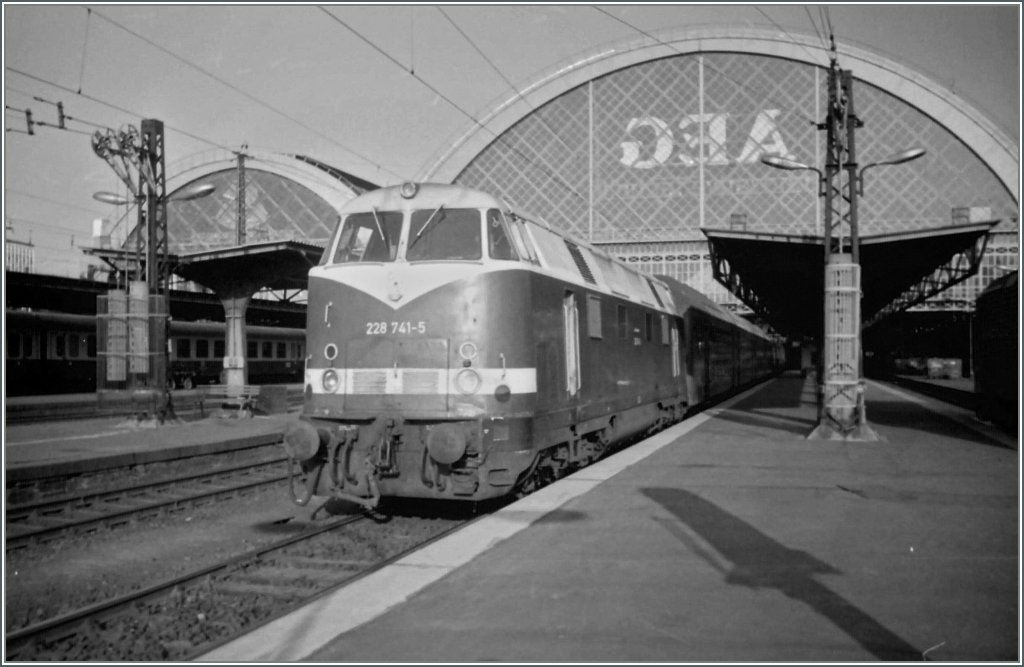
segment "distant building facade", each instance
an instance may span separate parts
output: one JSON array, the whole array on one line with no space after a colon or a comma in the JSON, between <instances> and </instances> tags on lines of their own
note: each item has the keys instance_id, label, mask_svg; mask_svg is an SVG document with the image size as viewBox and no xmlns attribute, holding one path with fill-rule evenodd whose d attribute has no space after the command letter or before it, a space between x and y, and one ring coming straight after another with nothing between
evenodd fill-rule
<instances>
[{"instance_id":1,"label":"distant building facade","mask_svg":"<svg viewBox=\"0 0 1024 667\"><path fill-rule=\"evenodd\" d=\"M35 245L30 241L20 241L7 238L5 241L5 270L24 273L34 273L35 260Z\"/></svg>"}]
</instances>

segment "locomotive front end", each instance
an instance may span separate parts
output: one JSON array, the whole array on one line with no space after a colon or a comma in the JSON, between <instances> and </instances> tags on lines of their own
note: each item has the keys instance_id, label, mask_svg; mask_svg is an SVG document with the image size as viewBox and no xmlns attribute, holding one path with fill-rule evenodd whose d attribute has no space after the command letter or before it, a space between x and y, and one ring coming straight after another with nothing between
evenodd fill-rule
<instances>
[{"instance_id":1,"label":"locomotive front end","mask_svg":"<svg viewBox=\"0 0 1024 667\"><path fill-rule=\"evenodd\" d=\"M347 206L320 265L310 271L307 324L307 353L303 415L287 432L285 444L293 466L300 465L303 489L292 494L302 505L314 495L339 497L373 507L382 496L478 500L509 494L535 457L530 447L536 380L531 337L529 275L520 258L514 225L489 196L452 186L407 184L401 188L387 188L360 196Z\"/></svg>"}]
</instances>

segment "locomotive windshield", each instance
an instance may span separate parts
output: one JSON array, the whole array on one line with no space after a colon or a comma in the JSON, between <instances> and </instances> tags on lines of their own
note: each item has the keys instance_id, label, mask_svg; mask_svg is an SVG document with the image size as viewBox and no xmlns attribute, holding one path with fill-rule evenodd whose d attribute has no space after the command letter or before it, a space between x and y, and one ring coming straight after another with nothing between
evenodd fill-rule
<instances>
[{"instance_id":1,"label":"locomotive windshield","mask_svg":"<svg viewBox=\"0 0 1024 667\"><path fill-rule=\"evenodd\" d=\"M403 214L398 211L374 211L349 215L344 223L333 259L333 263L374 262L391 262L395 260L403 222Z\"/></svg>"},{"instance_id":2,"label":"locomotive windshield","mask_svg":"<svg viewBox=\"0 0 1024 667\"><path fill-rule=\"evenodd\" d=\"M435 209L413 211L406 257L407 261L438 260L481 260L481 212L476 209L448 209L440 206Z\"/></svg>"}]
</instances>

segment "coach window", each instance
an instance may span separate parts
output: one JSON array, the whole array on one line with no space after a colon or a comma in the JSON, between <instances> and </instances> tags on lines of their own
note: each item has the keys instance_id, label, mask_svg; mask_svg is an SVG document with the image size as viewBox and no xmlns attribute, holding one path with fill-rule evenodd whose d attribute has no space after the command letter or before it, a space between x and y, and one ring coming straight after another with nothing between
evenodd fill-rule
<instances>
[{"instance_id":1,"label":"coach window","mask_svg":"<svg viewBox=\"0 0 1024 667\"><path fill-rule=\"evenodd\" d=\"M660 318L661 322L661 341L663 345L669 345L670 341L669 326L669 321L667 316L661 314Z\"/></svg>"},{"instance_id":2,"label":"coach window","mask_svg":"<svg viewBox=\"0 0 1024 667\"><path fill-rule=\"evenodd\" d=\"M7 347L6 350L6 358L13 358L11 359L21 358L22 354L21 347L22 338L20 333L8 333L6 340Z\"/></svg>"},{"instance_id":3,"label":"coach window","mask_svg":"<svg viewBox=\"0 0 1024 667\"><path fill-rule=\"evenodd\" d=\"M80 343L78 335L74 334L68 334L66 341L67 348L66 352L68 358L78 358L80 355Z\"/></svg>"},{"instance_id":4,"label":"coach window","mask_svg":"<svg viewBox=\"0 0 1024 667\"><path fill-rule=\"evenodd\" d=\"M403 222L402 212L392 211L372 211L349 215L342 226L336 251L333 259L334 263L373 262L390 262L395 260Z\"/></svg>"},{"instance_id":5,"label":"coach window","mask_svg":"<svg viewBox=\"0 0 1024 667\"><path fill-rule=\"evenodd\" d=\"M66 354L65 336L62 332L54 335L54 358L64 358Z\"/></svg>"},{"instance_id":6,"label":"coach window","mask_svg":"<svg viewBox=\"0 0 1024 667\"><path fill-rule=\"evenodd\" d=\"M651 343L654 339L654 316L650 313L645 313L644 322L645 327L644 336L646 341Z\"/></svg>"},{"instance_id":7,"label":"coach window","mask_svg":"<svg viewBox=\"0 0 1024 667\"><path fill-rule=\"evenodd\" d=\"M201 359L205 359L209 357L209 340L205 339L196 339L195 343L195 357Z\"/></svg>"},{"instance_id":8,"label":"coach window","mask_svg":"<svg viewBox=\"0 0 1024 667\"><path fill-rule=\"evenodd\" d=\"M221 358L225 356L225 349L226 351L225 342L223 339L215 339L213 349L214 347L214 358Z\"/></svg>"},{"instance_id":9,"label":"coach window","mask_svg":"<svg viewBox=\"0 0 1024 667\"><path fill-rule=\"evenodd\" d=\"M90 358L96 358L97 354L97 338L95 334L90 334L87 339L87 353Z\"/></svg>"},{"instance_id":10,"label":"coach window","mask_svg":"<svg viewBox=\"0 0 1024 667\"><path fill-rule=\"evenodd\" d=\"M407 261L442 260L481 260L481 215L478 209L448 209L440 206L435 209L427 210L418 210L412 212L406 256Z\"/></svg>"},{"instance_id":11,"label":"coach window","mask_svg":"<svg viewBox=\"0 0 1024 667\"><path fill-rule=\"evenodd\" d=\"M268 359L273 358L273 341L263 341L262 344L261 358Z\"/></svg>"},{"instance_id":12,"label":"coach window","mask_svg":"<svg viewBox=\"0 0 1024 667\"><path fill-rule=\"evenodd\" d=\"M276 345L276 358L281 359L287 358L287 346L285 342L278 342Z\"/></svg>"},{"instance_id":13,"label":"coach window","mask_svg":"<svg viewBox=\"0 0 1024 667\"><path fill-rule=\"evenodd\" d=\"M587 300L587 315L588 337L596 339L602 339L603 335L602 331L601 302L600 298L592 295L588 295Z\"/></svg>"},{"instance_id":14,"label":"coach window","mask_svg":"<svg viewBox=\"0 0 1024 667\"><path fill-rule=\"evenodd\" d=\"M187 359L191 357L191 339L185 338L179 338L177 341L177 357L180 359Z\"/></svg>"},{"instance_id":15,"label":"coach window","mask_svg":"<svg viewBox=\"0 0 1024 667\"><path fill-rule=\"evenodd\" d=\"M616 308L618 339L629 339L629 327L626 307L619 304Z\"/></svg>"},{"instance_id":16,"label":"coach window","mask_svg":"<svg viewBox=\"0 0 1024 667\"><path fill-rule=\"evenodd\" d=\"M253 340L249 340L247 343L247 358L253 359L257 358L258 354L258 347L257 342Z\"/></svg>"},{"instance_id":17,"label":"coach window","mask_svg":"<svg viewBox=\"0 0 1024 667\"><path fill-rule=\"evenodd\" d=\"M487 213L487 231L489 254L492 259L505 260L518 260L518 255L513 245L509 230L508 224L498 209L489 209Z\"/></svg>"}]
</instances>

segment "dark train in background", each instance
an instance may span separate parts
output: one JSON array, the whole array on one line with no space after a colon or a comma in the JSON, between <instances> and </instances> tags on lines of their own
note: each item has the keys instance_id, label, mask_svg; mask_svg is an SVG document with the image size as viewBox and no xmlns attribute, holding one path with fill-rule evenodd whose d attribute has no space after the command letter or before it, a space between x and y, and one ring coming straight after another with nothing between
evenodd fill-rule
<instances>
[{"instance_id":1,"label":"dark train in background","mask_svg":"<svg viewBox=\"0 0 1024 667\"><path fill-rule=\"evenodd\" d=\"M975 318L973 332L973 354L976 412L982 419L989 420L1012 432L1017 432L1019 409L1019 271L1014 271L992 281L977 298L975 306Z\"/></svg>"},{"instance_id":2,"label":"dark train in background","mask_svg":"<svg viewBox=\"0 0 1024 667\"><path fill-rule=\"evenodd\" d=\"M458 186L408 183L363 194L347 204L319 265L309 272L304 408L284 438L293 473L292 497L301 505L317 494L350 500L372 508L382 496L477 501L532 490L593 461L623 441L669 425L695 410L775 373L782 363L782 348L760 330L673 279L647 276L539 221L516 214L494 196Z\"/></svg>"},{"instance_id":3,"label":"dark train in background","mask_svg":"<svg viewBox=\"0 0 1024 667\"><path fill-rule=\"evenodd\" d=\"M96 391L97 353L96 316L7 309L5 313L5 396L45 395ZM225 323L171 321L170 374L177 388L190 388L197 385L221 382L225 342ZM298 383L302 381L305 344L305 333L303 329L257 326L247 326L247 357L249 380L253 384L276 383Z\"/></svg>"}]
</instances>

